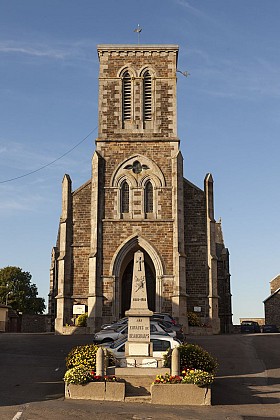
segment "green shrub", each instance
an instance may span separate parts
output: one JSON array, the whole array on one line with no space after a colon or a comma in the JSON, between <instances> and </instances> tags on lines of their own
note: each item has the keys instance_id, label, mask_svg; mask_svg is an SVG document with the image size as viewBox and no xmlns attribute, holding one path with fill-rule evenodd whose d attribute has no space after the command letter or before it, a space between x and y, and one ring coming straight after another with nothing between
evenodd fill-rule
<instances>
[{"instance_id":1,"label":"green shrub","mask_svg":"<svg viewBox=\"0 0 280 420\"><path fill-rule=\"evenodd\" d=\"M218 367L217 360L204 349L196 344L184 344L179 346L180 358L180 365L181 369L198 369L210 373L214 373Z\"/></svg>"},{"instance_id":2,"label":"green shrub","mask_svg":"<svg viewBox=\"0 0 280 420\"><path fill-rule=\"evenodd\" d=\"M197 327L201 326L201 321L199 316L194 312L188 312L188 320L189 326L193 326L194 327L199 326Z\"/></svg>"},{"instance_id":3,"label":"green shrub","mask_svg":"<svg viewBox=\"0 0 280 420\"><path fill-rule=\"evenodd\" d=\"M83 345L74 347L69 353L66 358L66 368L71 369L78 366L84 366L89 369L95 371L96 369L96 353L99 347L93 344ZM111 366L115 364L115 360L113 354L108 351L108 365Z\"/></svg>"},{"instance_id":4,"label":"green shrub","mask_svg":"<svg viewBox=\"0 0 280 420\"><path fill-rule=\"evenodd\" d=\"M194 369L201 370L208 373L215 374L218 365L216 359L205 350L201 347L195 344L181 344L178 348L180 355L180 369L181 371L190 369ZM165 366L170 368L171 360L171 353L167 353L164 358L165 358Z\"/></svg>"},{"instance_id":5,"label":"green shrub","mask_svg":"<svg viewBox=\"0 0 280 420\"><path fill-rule=\"evenodd\" d=\"M87 325L88 313L83 313L85 314L81 314L77 317L76 324L77 326L82 327L86 327Z\"/></svg>"}]
</instances>

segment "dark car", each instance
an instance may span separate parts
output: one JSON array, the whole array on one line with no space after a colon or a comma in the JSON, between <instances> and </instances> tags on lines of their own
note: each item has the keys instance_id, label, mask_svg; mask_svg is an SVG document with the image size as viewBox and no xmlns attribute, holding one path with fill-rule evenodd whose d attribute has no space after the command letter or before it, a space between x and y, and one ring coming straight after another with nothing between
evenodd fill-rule
<instances>
[{"instance_id":1,"label":"dark car","mask_svg":"<svg viewBox=\"0 0 280 420\"><path fill-rule=\"evenodd\" d=\"M279 331L279 330L276 325L263 325L262 328L262 332L265 333L278 333Z\"/></svg>"},{"instance_id":2,"label":"dark car","mask_svg":"<svg viewBox=\"0 0 280 420\"><path fill-rule=\"evenodd\" d=\"M259 333L261 332L259 324L255 321L242 321L241 326L241 333Z\"/></svg>"}]
</instances>

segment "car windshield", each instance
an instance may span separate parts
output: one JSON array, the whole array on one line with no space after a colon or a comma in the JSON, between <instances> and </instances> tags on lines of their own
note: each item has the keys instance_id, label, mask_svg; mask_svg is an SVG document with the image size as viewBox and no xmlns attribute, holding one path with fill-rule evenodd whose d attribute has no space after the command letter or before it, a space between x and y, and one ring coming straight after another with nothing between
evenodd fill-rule
<instances>
[{"instance_id":1,"label":"car windshield","mask_svg":"<svg viewBox=\"0 0 280 420\"><path fill-rule=\"evenodd\" d=\"M122 332L122 330L127 329L127 326L122 325L116 329L116 332L119 332L117 333Z\"/></svg>"}]
</instances>

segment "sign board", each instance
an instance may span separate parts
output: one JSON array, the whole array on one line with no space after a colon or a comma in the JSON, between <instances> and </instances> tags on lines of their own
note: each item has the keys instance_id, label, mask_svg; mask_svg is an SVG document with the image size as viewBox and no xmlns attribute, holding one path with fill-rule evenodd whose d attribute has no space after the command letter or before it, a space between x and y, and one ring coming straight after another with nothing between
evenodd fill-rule
<instances>
[{"instance_id":1,"label":"sign board","mask_svg":"<svg viewBox=\"0 0 280 420\"><path fill-rule=\"evenodd\" d=\"M73 315L77 315L84 314L86 311L86 305L73 305Z\"/></svg>"},{"instance_id":2,"label":"sign board","mask_svg":"<svg viewBox=\"0 0 280 420\"><path fill-rule=\"evenodd\" d=\"M198 307L194 307L194 312L201 312L201 309L203 308L196 306Z\"/></svg>"}]
</instances>

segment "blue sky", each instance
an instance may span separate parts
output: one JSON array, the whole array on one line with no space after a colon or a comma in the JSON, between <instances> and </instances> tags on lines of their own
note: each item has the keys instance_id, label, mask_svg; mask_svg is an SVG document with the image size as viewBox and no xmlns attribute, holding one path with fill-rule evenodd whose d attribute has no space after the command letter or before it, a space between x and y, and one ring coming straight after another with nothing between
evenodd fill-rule
<instances>
[{"instance_id":1,"label":"blue sky","mask_svg":"<svg viewBox=\"0 0 280 420\"><path fill-rule=\"evenodd\" d=\"M215 218L222 217L224 239L230 251L234 321L238 322L239 317L263 317L263 301L269 294L269 281L280 272L279 170L280 94L279 70L280 66L280 2L276 0L170 0L103 0L0 0L0 198L0 267L16 265L30 272L41 296L46 298L49 290L49 272L51 248L55 245L61 206L61 181L65 173L70 174L75 189L89 179L96 131L64 158L31 175L9 182L2 182L23 175L52 162L73 147L97 127L98 60L96 50L96 44L137 44L137 34L133 32L139 22L142 29L140 42L144 44L178 44L180 48L178 69L189 72L190 76L185 78L178 73L178 133L184 158L184 174L189 180L202 188L206 173L212 172L215 183Z\"/></svg>"}]
</instances>

